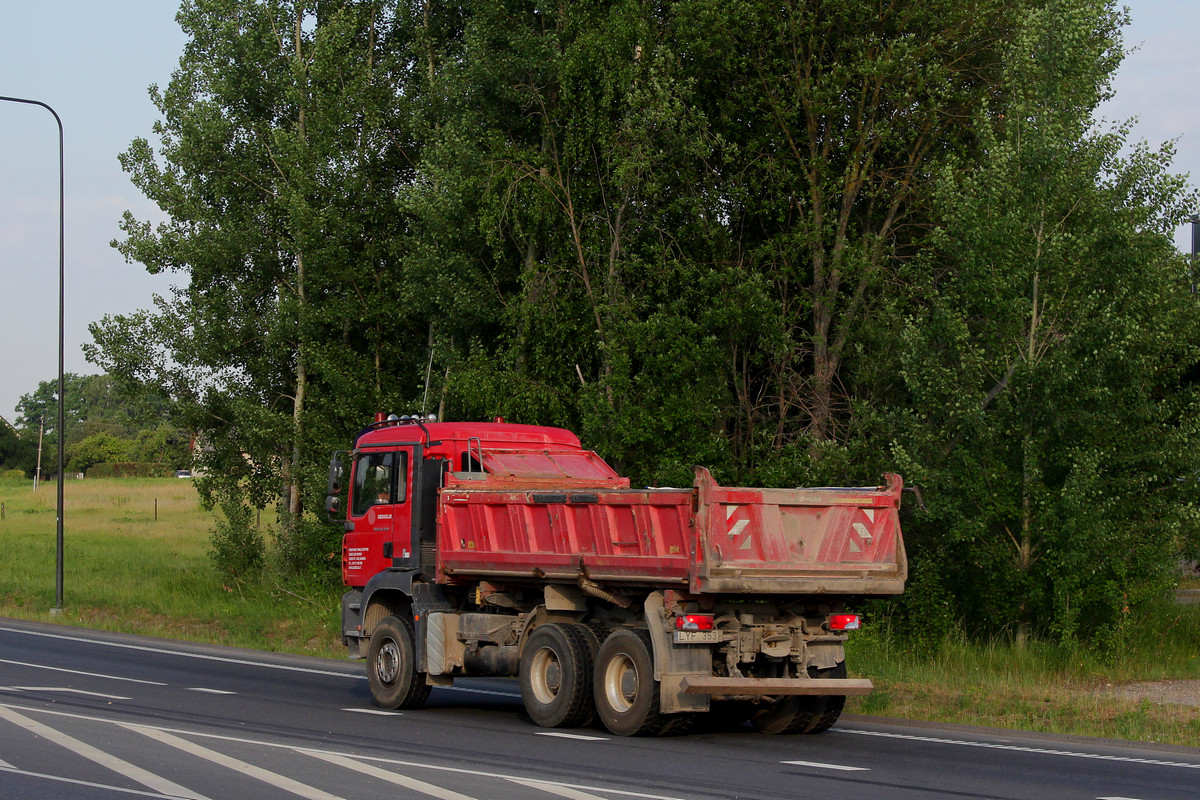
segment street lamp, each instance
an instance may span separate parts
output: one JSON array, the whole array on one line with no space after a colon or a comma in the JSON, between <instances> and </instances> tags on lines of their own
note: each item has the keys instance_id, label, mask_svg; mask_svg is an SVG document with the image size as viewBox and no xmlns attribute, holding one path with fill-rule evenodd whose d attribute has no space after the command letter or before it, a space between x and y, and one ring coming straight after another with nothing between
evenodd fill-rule
<instances>
[{"instance_id":1,"label":"street lamp","mask_svg":"<svg viewBox=\"0 0 1200 800\"><path fill-rule=\"evenodd\" d=\"M1191 281L1191 293L1196 295L1196 287L1195 272L1197 252L1200 247L1200 214L1195 214L1187 220L1192 225L1192 240L1191 259L1189 269L1189 274Z\"/></svg>"},{"instance_id":2,"label":"street lamp","mask_svg":"<svg viewBox=\"0 0 1200 800\"><path fill-rule=\"evenodd\" d=\"M64 167L63 127L60 117L52 107L40 101L4 96L0 96L0 100L43 107L53 115L58 126L59 136L59 231L58 356L57 462L57 516L56 539L56 601L51 613L61 613L63 606L63 574L64 472L65 407L64 402L64 300L65 268L64 245L65 238Z\"/></svg>"}]
</instances>

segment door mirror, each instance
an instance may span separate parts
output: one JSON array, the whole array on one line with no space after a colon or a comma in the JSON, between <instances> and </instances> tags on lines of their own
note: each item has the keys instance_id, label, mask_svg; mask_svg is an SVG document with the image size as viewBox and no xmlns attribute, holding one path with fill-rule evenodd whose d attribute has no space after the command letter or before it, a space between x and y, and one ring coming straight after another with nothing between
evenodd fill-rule
<instances>
[{"instance_id":1,"label":"door mirror","mask_svg":"<svg viewBox=\"0 0 1200 800\"><path fill-rule=\"evenodd\" d=\"M339 521L342 517L342 510L341 495L344 484L344 468L340 457L348 451L336 451L332 454L330 463L327 488L326 507L327 519L332 522Z\"/></svg>"}]
</instances>

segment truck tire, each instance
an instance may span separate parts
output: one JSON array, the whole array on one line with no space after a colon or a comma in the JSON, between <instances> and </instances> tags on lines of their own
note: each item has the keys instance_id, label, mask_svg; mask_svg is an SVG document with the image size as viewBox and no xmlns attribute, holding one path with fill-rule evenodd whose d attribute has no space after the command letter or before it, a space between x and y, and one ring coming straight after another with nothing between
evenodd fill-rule
<instances>
[{"instance_id":1,"label":"truck tire","mask_svg":"<svg viewBox=\"0 0 1200 800\"><path fill-rule=\"evenodd\" d=\"M371 633L367 661L368 682L373 699L378 706L388 709L411 709L423 706L432 688L426 684L424 673L417 672L415 661L415 635L412 621L406 617L388 616L379 622Z\"/></svg>"},{"instance_id":2,"label":"truck tire","mask_svg":"<svg viewBox=\"0 0 1200 800\"><path fill-rule=\"evenodd\" d=\"M794 721L791 732L807 734L819 734L831 728L839 719L847 698L843 695L805 697L801 712ZM845 663L841 662L833 667L821 670L814 668L810 669L810 676L817 678L847 678Z\"/></svg>"},{"instance_id":3,"label":"truck tire","mask_svg":"<svg viewBox=\"0 0 1200 800\"><path fill-rule=\"evenodd\" d=\"M589 725L596 715L592 694L592 674L595 654L594 641L583 626L575 624L548 624L536 628L528 639L521 657L520 668L521 694L527 713L536 724L543 727L579 727Z\"/></svg>"},{"instance_id":4,"label":"truck tire","mask_svg":"<svg viewBox=\"0 0 1200 800\"><path fill-rule=\"evenodd\" d=\"M750 720L759 732L770 734L822 733L834 725L841 715L846 699L844 695L821 695L817 696L799 696L789 697L755 712ZM824 669L810 668L809 673L812 678L845 678L847 674L844 661L831 668Z\"/></svg>"},{"instance_id":5,"label":"truck tire","mask_svg":"<svg viewBox=\"0 0 1200 800\"><path fill-rule=\"evenodd\" d=\"M651 645L648 632L641 630L618 629L608 636L600 647L596 662L594 682L594 695L598 715L607 729L614 734L624 736L655 735L661 730L664 721L661 715L659 683L655 680Z\"/></svg>"}]
</instances>

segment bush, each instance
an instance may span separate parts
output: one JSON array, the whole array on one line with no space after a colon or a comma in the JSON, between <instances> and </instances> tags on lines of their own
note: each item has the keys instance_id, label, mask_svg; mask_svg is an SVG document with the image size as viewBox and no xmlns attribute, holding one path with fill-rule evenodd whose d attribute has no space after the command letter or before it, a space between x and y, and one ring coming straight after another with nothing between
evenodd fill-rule
<instances>
[{"instance_id":1,"label":"bush","mask_svg":"<svg viewBox=\"0 0 1200 800\"><path fill-rule=\"evenodd\" d=\"M285 570L293 573L310 575L321 582L335 582L340 580L339 566L342 528L323 520L307 518L297 520L291 525L286 519L276 535L276 548L280 565Z\"/></svg>"},{"instance_id":2,"label":"bush","mask_svg":"<svg viewBox=\"0 0 1200 800\"><path fill-rule=\"evenodd\" d=\"M0 483L10 484L23 482L29 480L24 471L19 469L8 469L0 471Z\"/></svg>"},{"instance_id":3,"label":"bush","mask_svg":"<svg viewBox=\"0 0 1200 800\"><path fill-rule=\"evenodd\" d=\"M253 513L249 507L244 505L223 504L224 519L218 518L216 526L211 532L209 553L215 567L226 578L235 582L240 582L256 577L261 573L264 562L265 550L263 535L254 526Z\"/></svg>"},{"instance_id":4,"label":"bush","mask_svg":"<svg viewBox=\"0 0 1200 800\"><path fill-rule=\"evenodd\" d=\"M97 464L86 471L86 478L159 478L172 477L174 473L168 464L139 462L111 462Z\"/></svg>"}]
</instances>

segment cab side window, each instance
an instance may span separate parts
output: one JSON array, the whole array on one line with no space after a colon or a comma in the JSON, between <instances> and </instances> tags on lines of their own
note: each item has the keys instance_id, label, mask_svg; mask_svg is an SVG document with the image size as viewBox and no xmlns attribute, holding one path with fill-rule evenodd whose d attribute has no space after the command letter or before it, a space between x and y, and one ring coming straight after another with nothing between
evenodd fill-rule
<instances>
[{"instance_id":1,"label":"cab side window","mask_svg":"<svg viewBox=\"0 0 1200 800\"><path fill-rule=\"evenodd\" d=\"M394 453L370 453L359 456L355 465L352 515L361 516L372 506L392 502Z\"/></svg>"}]
</instances>

